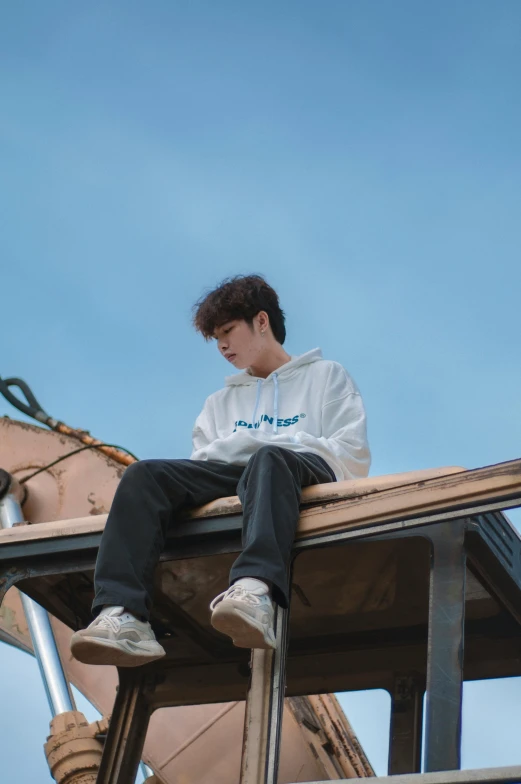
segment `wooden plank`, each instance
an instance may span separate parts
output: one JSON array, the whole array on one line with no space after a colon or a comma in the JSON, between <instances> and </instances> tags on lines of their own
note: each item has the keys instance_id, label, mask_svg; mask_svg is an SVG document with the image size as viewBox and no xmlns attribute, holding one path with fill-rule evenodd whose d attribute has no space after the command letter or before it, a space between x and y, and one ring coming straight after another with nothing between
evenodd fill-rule
<instances>
[{"instance_id":1,"label":"wooden plank","mask_svg":"<svg viewBox=\"0 0 521 784\"><path fill-rule=\"evenodd\" d=\"M406 486L393 488L332 503L310 509L302 509L297 536L307 536L319 532L335 531L351 525L365 522L378 523L392 519L417 517L433 512L466 506L509 497L521 498L521 459L423 481Z\"/></svg>"},{"instance_id":2,"label":"wooden plank","mask_svg":"<svg viewBox=\"0 0 521 784\"><path fill-rule=\"evenodd\" d=\"M85 534L98 533L103 530L108 516L107 514L49 522L17 526L13 528L0 530L0 545L5 544L19 543L50 538L66 537Z\"/></svg>"},{"instance_id":3,"label":"wooden plank","mask_svg":"<svg viewBox=\"0 0 521 784\"><path fill-rule=\"evenodd\" d=\"M402 487L421 482L434 478L438 478L466 471L461 467L441 467L443 468L430 469L371 477L361 479L315 485L304 488L302 492L302 505L315 504L322 502L334 502L341 499L349 499L365 495L371 495L382 490L394 487ZM242 509L238 496L231 496L223 499L218 499L198 508L187 515L188 518L203 518L240 513Z\"/></svg>"}]
</instances>

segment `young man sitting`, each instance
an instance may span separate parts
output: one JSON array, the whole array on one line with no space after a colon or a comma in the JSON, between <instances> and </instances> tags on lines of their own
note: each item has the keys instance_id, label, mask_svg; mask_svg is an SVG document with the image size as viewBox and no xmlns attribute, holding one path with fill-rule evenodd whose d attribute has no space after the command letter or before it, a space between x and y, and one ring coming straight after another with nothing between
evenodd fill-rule
<instances>
[{"instance_id":1,"label":"young man sitting","mask_svg":"<svg viewBox=\"0 0 521 784\"><path fill-rule=\"evenodd\" d=\"M181 510L198 507L220 497L238 495L243 508L243 549L230 571L230 587L210 604L212 627L232 638L234 645L247 648L275 648L273 601L284 607L288 605L290 559L299 513L302 487L367 476L370 462L364 407L357 387L340 363L323 359L319 348L294 357L284 351L285 319L277 294L259 275L230 278L194 305L194 326L207 340L215 338L219 352L236 368L245 371L227 377L224 387L208 397L193 429L193 451L190 459L144 460L130 465L118 486L102 538L95 570L94 622L72 636L71 651L80 662L133 667L166 655L148 623L152 601L153 575L168 534Z\"/></svg>"}]
</instances>

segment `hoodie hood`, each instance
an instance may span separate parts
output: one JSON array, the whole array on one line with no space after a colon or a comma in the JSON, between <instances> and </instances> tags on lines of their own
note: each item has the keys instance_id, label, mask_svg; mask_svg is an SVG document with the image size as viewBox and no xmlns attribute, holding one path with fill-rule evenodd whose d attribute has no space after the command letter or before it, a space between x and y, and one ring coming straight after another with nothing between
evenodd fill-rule
<instances>
[{"instance_id":1,"label":"hoodie hood","mask_svg":"<svg viewBox=\"0 0 521 784\"><path fill-rule=\"evenodd\" d=\"M314 362L323 359L321 348L315 348L299 356L291 355L291 359L270 374L264 379L255 376L245 371L226 377L225 382L226 386L229 386L254 384L258 381L265 382L269 382L275 374L279 379L284 376L284 380L293 376L297 368Z\"/></svg>"},{"instance_id":2,"label":"hoodie hood","mask_svg":"<svg viewBox=\"0 0 521 784\"><path fill-rule=\"evenodd\" d=\"M279 380L284 380L292 378L297 373L299 368L323 359L321 348L316 348L298 356L291 355L290 360L271 373L264 379L253 375L246 371L241 372L225 378L225 382L226 386L243 386L256 384L257 388L256 393L256 399L252 414L252 422L254 427L256 427L256 418L262 390L263 386L267 384L273 384L273 423L272 430L275 435L278 431L278 427L277 423L280 399L279 390Z\"/></svg>"}]
</instances>

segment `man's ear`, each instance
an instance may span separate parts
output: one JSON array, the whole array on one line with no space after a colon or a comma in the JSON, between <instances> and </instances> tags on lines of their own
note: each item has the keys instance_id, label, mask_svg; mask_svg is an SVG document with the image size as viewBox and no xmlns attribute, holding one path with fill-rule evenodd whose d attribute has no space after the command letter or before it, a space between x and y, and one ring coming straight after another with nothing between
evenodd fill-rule
<instances>
[{"instance_id":1,"label":"man's ear","mask_svg":"<svg viewBox=\"0 0 521 784\"><path fill-rule=\"evenodd\" d=\"M266 330L269 325L269 318L268 314L264 311L262 311L257 315L259 327L263 330Z\"/></svg>"}]
</instances>

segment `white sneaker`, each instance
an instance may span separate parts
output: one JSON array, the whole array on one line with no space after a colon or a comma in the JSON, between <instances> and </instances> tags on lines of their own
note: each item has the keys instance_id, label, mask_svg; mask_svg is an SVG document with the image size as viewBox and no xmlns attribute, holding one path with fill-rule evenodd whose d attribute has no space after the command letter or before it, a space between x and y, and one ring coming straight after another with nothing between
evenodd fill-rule
<instances>
[{"instance_id":1,"label":"white sneaker","mask_svg":"<svg viewBox=\"0 0 521 784\"><path fill-rule=\"evenodd\" d=\"M274 630L274 611L271 599L268 594L258 594L254 591L246 590L242 585L232 585L229 589L216 597L209 606L212 611L211 624L217 630L231 637L235 646L242 648L249 648L272 649L276 648L276 640Z\"/></svg>"},{"instance_id":2,"label":"white sneaker","mask_svg":"<svg viewBox=\"0 0 521 784\"><path fill-rule=\"evenodd\" d=\"M74 633L71 639L71 652L78 661L89 664L110 665L121 667L136 667L158 659L166 655L164 649L157 641L149 623L140 621L120 607L111 607L102 611L98 617L85 629Z\"/></svg>"}]
</instances>

